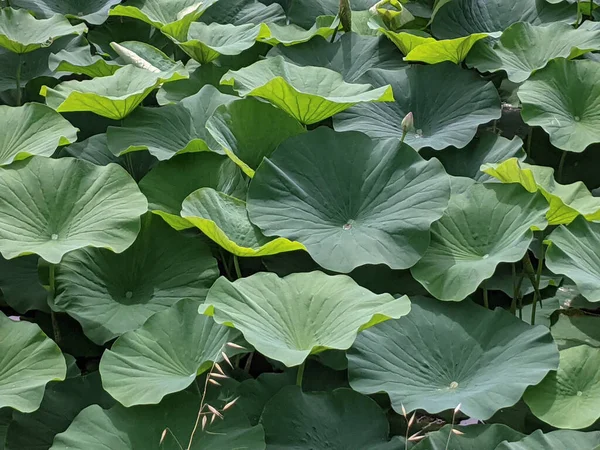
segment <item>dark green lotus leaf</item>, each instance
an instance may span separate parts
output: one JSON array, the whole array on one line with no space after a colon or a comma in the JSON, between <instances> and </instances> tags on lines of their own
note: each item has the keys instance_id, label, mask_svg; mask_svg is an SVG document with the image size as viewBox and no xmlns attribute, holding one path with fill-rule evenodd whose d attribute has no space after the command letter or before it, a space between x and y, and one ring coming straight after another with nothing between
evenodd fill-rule
<instances>
[{"instance_id":1,"label":"dark green lotus leaf","mask_svg":"<svg viewBox=\"0 0 600 450\"><path fill-rule=\"evenodd\" d=\"M446 450L450 448L453 450L472 450L495 449L497 445L503 442L514 442L523 439L525 435L505 425L499 424L494 424L490 425L484 425L456 426L446 425L439 430L428 434L426 438L418 443L413 450ZM460 431L459 435L452 432L452 429Z\"/></svg>"},{"instance_id":2,"label":"dark green lotus leaf","mask_svg":"<svg viewBox=\"0 0 600 450\"><path fill-rule=\"evenodd\" d=\"M50 55L48 62L49 68L54 72L63 72L87 75L91 78L109 76L115 73L121 66L113 61L105 59L99 55L92 54L90 45L84 37L80 36L72 41L64 48L57 52Z\"/></svg>"},{"instance_id":3,"label":"dark green lotus leaf","mask_svg":"<svg viewBox=\"0 0 600 450\"><path fill-rule=\"evenodd\" d=\"M140 181L140 188L148 199L150 211L160 216L175 229L179 230L195 227L190 222L180 216L183 201L190 194L200 188L208 187L238 198L246 198L246 182L240 169L227 157L208 152L192 154L184 154L167 161L162 162Z\"/></svg>"},{"instance_id":4,"label":"dark green lotus leaf","mask_svg":"<svg viewBox=\"0 0 600 450\"><path fill-rule=\"evenodd\" d=\"M442 218L431 226L431 243L424 256L411 270L414 277L433 295L440 300L453 301L460 301L476 290L483 281L491 277L501 262L515 262L521 260L533 239L533 229L543 229L548 225L545 216L549 205L540 193L531 194L519 185L474 184L463 192L451 197L449 205Z\"/></svg>"},{"instance_id":5,"label":"dark green lotus leaf","mask_svg":"<svg viewBox=\"0 0 600 450\"><path fill-rule=\"evenodd\" d=\"M119 158L110 152L108 148L106 133L94 135L89 138L66 147L62 149L61 156L69 156L86 161L99 166L105 166L111 163L118 163Z\"/></svg>"},{"instance_id":6,"label":"dark green lotus leaf","mask_svg":"<svg viewBox=\"0 0 600 450\"><path fill-rule=\"evenodd\" d=\"M486 420L501 408L513 405L519 400L527 386L539 383L547 373L558 368L558 352L547 327L541 326L532 327L501 308L491 311L467 301L457 304L450 304L422 297L413 299L411 314L400 320L388 321L361 333L347 354L351 388L365 394L371 394L383 391L389 395L395 412L402 413L402 404L407 411L422 409L433 414L460 406L460 411L470 417Z\"/></svg>"},{"instance_id":7,"label":"dark green lotus leaf","mask_svg":"<svg viewBox=\"0 0 600 450\"><path fill-rule=\"evenodd\" d=\"M489 290L496 290L501 291L508 296L513 298L515 289L515 280L512 273L512 264L507 264L503 263L498 266L493 276L485 281L485 288ZM539 289L542 290L550 286L559 286L563 278L544 269L540 278ZM534 293L534 288L529 278L526 275L522 280L519 293L522 297ZM544 309L550 309L551 302L544 301L543 308L536 309L536 313L540 312ZM522 272L522 266L515 266L518 278ZM528 316L523 313L523 319L527 321ZM558 301L556 304L558 310ZM538 323L536 319L535 323Z\"/></svg>"},{"instance_id":8,"label":"dark green lotus leaf","mask_svg":"<svg viewBox=\"0 0 600 450\"><path fill-rule=\"evenodd\" d=\"M590 223L582 217L578 217L567 226L561 226L555 229L546 239L551 243L546 255L546 262L549 269L556 273L565 275L574 281L582 295L591 302L600 302L600 224Z\"/></svg>"},{"instance_id":9,"label":"dark green lotus leaf","mask_svg":"<svg viewBox=\"0 0 600 450\"><path fill-rule=\"evenodd\" d=\"M479 182L485 182L493 179L493 177L479 170L483 164L491 164L500 163L510 158L515 158L519 161L524 160L526 155L523 149L523 141L518 136L514 136L512 140L507 139L495 133L486 131L480 133L465 147L461 149L454 147L450 147L441 151L437 151L426 148L420 150L420 154L427 159L434 157L441 161L447 173L457 177L466 177L471 178Z\"/></svg>"},{"instance_id":10,"label":"dark green lotus leaf","mask_svg":"<svg viewBox=\"0 0 600 450\"><path fill-rule=\"evenodd\" d=\"M525 392L524 399L534 415L545 422L557 428L570 429L581 429L590 426L600 418L600 375L598 368L600 361L600 348L593 348L586 345L560 350L560 363L557 371L549 373L543 381L536 386L531 387Z\"/></svg>"},{"instance_id":11,"label":"dark green lotus leaf","mask_svg":"<svg viewBox=\"0 0 600 450\"><path fill-rule=\"evenodd\" d=\"M302 67L286 62L283 57L279 56L257 62L248 67L226 73L221 80L221 84L230 85L242 96L253 96L266 99L291 115L304 124L311 124L319 122L358 103L373 102L390 102L394 100L391 86L385 86L375 89L369 84L351 84L344 82L342 76L338 73L325 68L308 66Z\"/></svg>"},{"instance_id":12,"label":"dark green lotus leaf","mask_svg":"<svg viewBox=\"0 0 600 450\"><path fill-rule=\"evenodd\" d=\"M516 22L526 22L536 25L558 22L574 23L577 15L576 7L567 3L555 5L549 3L545 0L495 0L491 1L473 0L449 0L439 2L433 19L432 30L434 35L439 38L446 39L460 37L482 32L493 33L500 33Z\"/></svg>"},{"instance_id":13,"label":"dark green lotus leaf","mask_svg":"<svg viewBox=\"0 0 600 450\"><path fill-rule=\"evenodd\" d=\"M82 20L94 25L99 25L106 21L108 17L110 8L120 2L120 0L87 0L84 2L77 0L12 0L11 5L31 11L38 17L49 18L56 14L60 14L70 18L74 18Z\"/></svg>"},{"instance_id":14,"label":"dark green lotus leaf","mask_svg":"<svg viewBox=\"0 0 600 450\"><path fill-rule=\"evenodd\" d=\"M582 432L563 430L558 430L545 434L540 430L536 430L531 435L527 436L521 441L510 443L506 442L499 445L495 450L564 450L568 449L587 450L597 450L597 447L600 443L600 432L596 431L586 433Z\"/></svg>"},{"instance_id":15,"label":"dark green lotus leaf","mask_svg":"<svg viewBox=\"0 0 600 450\"><path fill-rule=\"evenodd\" d=\"M156 98L159 105L164 105L177 103L184 99L197 93L207 85L216 86L220 92L233 95L236 92L228 86L223 86L219 85L220 78L229 70L225 67L221 67L214 64L205 64L193 69L189 62L188 65L190 72L190 78L165 84L157 91Z\"/></svg>"},{"instance_id":16,"label":"dark green lotus leaf","mask_svg":"<svg viewBox=\"0 0 600 450\"><path fill-rule=\"evenodd\" d=\"M46 312L50 312L47 302L48 293L39 280L38 269L38 258L35 254L9 260L0 257L0 288L3 294L2 298L8 305L19 313L23 314L30 310L38 310Z\"/></svg>"},{"instance_id":17,"label":"dark green lotus leaf","mask_svg":"<svg viewBox=\"0 0 600 450\"><path fill-rule=\"evenodd\" d=\"M550 142L560 149L571 152L581 153L591 144L600 142L600 118L596 114L600 97L600 65L594 61L585 60L571 61L564 59L557 59L550 62L545 69L534 74L519 88L518 96L522 103L522 118L529 126L541 126L550 136Z\"/></svg>"},{"instance_id":18,"label":"dark green lotus leaf","mask_svg":"<svg viewBox=\"0 0 600 450\"><path fill-rule=\"evenodd\" d=\"M286 140L270 157L263 160L252 181L248 195L249 219L268 236L280 236L302 243L315 261L325 269L346 273L361 265L372 264L385 264L394 269L406 269L415 264L425 252L429 243L429 228L434 221L440 218L447 206L450 192L449 179L438 160L425 161L407 145L400 146L398 140L373 141L367 136L357 132L337 133L328 128L321 127L313 131Z\"/></svg>"},{"instance_id":19,"label":"dark green lotus leaf","mask_svg":"<svg viewBox=\"0 0 600 450\"><path fill-rule=\"evenodd\" d=\"M249 177L253 177L256 169L265 157L269 157L276 148L288 138L302 133L306 130L298 121L283 111L269 104L253 98L246 98L218 107L206 124L206 128L226 153Z\"/></svg>"},{"instance_id":20,"label":"dark green lotus leaf","mask_svg":"<svg viewBox=\"0 0 600 450\"><path fill-rule=\"evenodd\" d=\"M212 4L203 15L202 21L206 23L213 23L238 25L251 24L267 24L275 22L286 22L286 15L281 5L275 2L261 2L257 0L220 0Z\"/></svg>"},{"instance_id":21,"label":"dark green lotus leaf","mask_svg":"<svg viewBox=\"0 0 600 450\"><path fill-rule=\"evenodd\" d=\"M87 31L85 24L71 25L67 19L59 15L56 15L49 19L42 19L38 20L27 11L10 8L4 8L0 10L0 46L14 53L22 54L31 52L41 48L50 46L57 38L69 35L79 35Z\"/></svg>"},{"instance_id":22,"label":"dark green lotus leaf","mask_svg":"<svg viewBox=\"0 0 600 450\"><path fill-rule=\"evenodd\" d=\"M259 40L273 45L281 44L285 46L291 46L307 42L318 36L329 40L340 25L339 18L332 16L318 16L314 25L310 29L306 30L294 24L281 25L276 23L272 23L263 25L260 33Z\"/></svg>"},{"instance_id":23,"label":"dark green lotus leaf","mask_svg":"<svg viewBox=\"0 0 600 450\"><path fill-rule=\"evenodd\" d=\"M0 450L6 450L5 445L5 439L7 430L10 423L12 419L12 410L9 408L0 409Z\"/></svg>"},{"instance_id":24,"label":"dark green lotus leaf","mask_svg":"<svg viewBox=\"0 0 600 450\"><path fill-rule=\"evenodd\" d=\"M287 60L299 66L321 66L339 72L347 82L357 82L369 69L376 68L398 70L404 68L406 65L396 47L383 37L362 36L355 33L344 33L341 38L332 43L324 39L317 38L303 44L290 46L278 46L269 51L268 56L282 56Z\"/></svg>"},{"instance_id":25,"label":"dark green lotus leaf","mask_svg":"<svg viewBox=\"0 0 600 450\"><path fill-rule=\"evenodd\" d=\"M404 316L410 311L410 302L406 296L395 300L390 294L377 295L358 285L350 278L343 275L331 276L318 271L307 273L299 273L280 278L274 273L262 272L230 282L224 277L219 278L210 290L206 301L199 310L208 315L213 315L216 321L236 328L241 331L245 339L261 353L290 367L302 364L310 354L318 353L326 349L336 349L345 350L351 346L359 332L383 321Z\"/></svg>"},{"instance_id":26,"label":"dark green lotus leaf","mask_svg":"<svg viewBox=\"0 0 600 450\"><path fill-rule=\"evenodd\" d=\"M198 302L186 299L168 309L155 314L139 329L125 333L103 354L100 366L104 388L118 401L125 406L159 403L165 395L183 390L192 384L198 375L210 369L213 362L223 361L222 351L231 354L231 349L225 343L237 341L239 333L234 330L217 324L211 318L198 314Z\"/></svg>"},{"instance_id":27,"label":"dark green lotus leaf","mask_svg":"<svg viewBox=\"0 0 600 450\"><path fill-rule=\"evenodd\" d=\"M586 345L591 347L600 348L600 322L598 317L585 315L571 315L561 314L556 323L552 326L551 331L555 341L561 350L582 345Z\"/></svg>"},{"instance_id":28,"label":"dark green lotus leaf","mask_svg":"<svg viewBox=\"0 0 600 450\"><path fill-rule=\"evenodd\" d=\"M53 89L43 85L40 94L45 97L48 105L59 112L89 111L114 120L121 120L129 114L155 89L164 82L187 78L179 73L168 73L154 72L133 66L129 64L112 75L83 81L69 81L61 83Z\"/></svg>"},{"instance_id":29,"label":"dark green lotus leaf","mask_svg":"<svg viewBox=\"0 0 600 450\"><path fill-rule=\"evenodd\" d=\"M115 165L101 167L79 160L68 158L54 160L42 157L33 157L23 161L17 162L0 171L0 250L5 258L9 259L29 253L36 253L50 263L58 263L67 252L85 247L98 247L107 248L115 252L121 252L131 245L137 235L140 225L140 215L147 210L147 201L126 171Z\"/></svg>"},{"instance_id":30,"label":"dark green lotus leaf","mask_svg":"<svg viewBox=\"0 0 600 450\"><path fill-rule=\"evenodd\" d=\"M285 372L277 373L264 372L256 378L252 378L242 381L236 389L236 393L241 399L237 402L249 418L252 425L258 424L266 403L285 386L295 385L297 377L293 370L286 370Z\"/></svg>"},{"instance_id":31,"label":"dark green lotus leaf","mask_svg":"<svg viewBox=\"0 0 600 450\"><path fill-rule=\"evenodd\" d=\"M569 59L578 57L590 51L600 50L600 31L592 31L583 26L577 29L566 23L554 23L544 26L536 26L526 22L520 22L514 24L505 30L500 39L492 45L485 43L478 43L470 53L467 59L467 66L475 68L481 72L492 72L505 71L510 81L517 83L521 83L528 79L533 72L543 68L553 59L560 57Z\"/></svg>"},{"instance_id":32,"label":"dark green lotus leaf","mask_svg":"<svg viewBox=\"0 0 600 450\"><path fill-rule=\"evenodd\" d=\"M128 408L118 405L108 410L104 410L98 405L89 406L77 416L67 430L56 437L50 450L90 450L104 447L111 450L145 450L182 449L177 444L184 445L191 450L230 450L234 449L255 450L266 450L262 425L251 426L246 416L237 405L225 411L223 420L216 420L203 430L199 427L194 437L191 447L187 447L198 412L200 400L198 394L186 391L166 397L159 405L139 406ZM226 402L208 397L210 404L216 408L222 408ZM165 437L165 445L160 444L164 429L170 430Z\"/></svg>"},{"instance_id":33,"label":"dark green lotus leaf","mask_svg":"<svg viewBox=\"0 0 600 450\"><path fill-rule=\"evenodd\" d=\"M501 112L499 95L492 83L484 81L474 72L465 70L451 63L444 63L430 66L424 65L411 66L401 71L395 71L376 69L370 70L362 80L376 86L390 84L393 88L396 101L392 103L375 103L356 106L334 117L334 128L339 131L359 130L376 139L393 138L401 138L403 133L402 120L409 112L413 113L414 127L406 133L405 142L417 150L424 147L429 147L440 150L450 146L463 148L473 139L479 126L490 121L500 118Z\"/></svg>"},{"instance_id":34,"label":"dark green lotus leaf","mask_svg":"<svg viewBox=\"0 0 600 450\"><path fill-rule=\"evenodd\" d=\"M39 409L33 413L27 414L15 412L7 430L6 443L6 450L37 450L50 448L56 434L64 432L80 411L93 404L98 404L106 408L113 405L114 401L102 388L99 372L94 372L88 375L69 377L64 381L48 383Z\"/></svg>"},{"instance_id":35,"label":"dark green lotus leaf","mask_svg":"<svg viewBox=\"0 0 600 450\"><path fill-rule=\"evenodd\" d=\"M33 412L39 408L44 392L44 388L48 382L56 380L64 380L66 375L66 365L65 360L58 346L42 332L38 325L24 321L13 321L0 312L0 408L9 407L25 413Z\"/></svg>"},{"instance_id":36,"label":"dark green lotus leaf","mask_svg":"<svg viewBox=\"0 0 600 450\"><path fill-rule=\"evenodd\" d=\"M264 427L267 449L279 450L288 449L307 450L315 448L325 448L333 450L385 450L400 449L395 444L389 442L389 426L385 414L375 401L349 389L337 389L331 392L304 393L299 386L287 386L282 389L267 402L260 421Z\"/></svg>"},{"instance_id":37,"label":"dark green lotus leaf","mask_svg":"<svg viewBox=\"0 0 600 450\"><path fill-rule=\"evenodd\" d=\"M154 313L168 308L184 297L200 302L204 300L209 288L218 276L217 265L207 246L201 240L186 237L178 233L156 216L149 215L144 218L144 225L138 237L131 247L119 255L104 249L84 249L67 255L57 269L57 296L54 300L53 309L67 313L80 322L86 335L94 342L101 344L128 331L138 328Z\"/></svg>"},{"instance_id":38,"label":"dark green lotus leaf","mask_svg":"<svg viewBox=\"0 0 600 450\"><path fill-rule=\"evenodd\" d=\"M22 160L32 155L51 156L59 146L67 145L77 140L77 129L59 114L47 106L35 103L29 103L21 107L0 106L0 120L3 124L0 134L0 165L7 165L16 160Z\"/></svg>"}]
</instances>

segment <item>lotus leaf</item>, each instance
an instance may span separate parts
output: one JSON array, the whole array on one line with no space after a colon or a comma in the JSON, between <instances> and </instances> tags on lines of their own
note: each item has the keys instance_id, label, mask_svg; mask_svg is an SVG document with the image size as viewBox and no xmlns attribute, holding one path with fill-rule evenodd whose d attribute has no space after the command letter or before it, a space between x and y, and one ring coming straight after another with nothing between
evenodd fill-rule
<instances>
[{"instance_id":1,"label":"lotus leaf","mask_svg":"<svg viewBox=\"0 0 600 450\"><path fill-rule=\"evenodd\" d=\"M48 59L48 67L54 72L62 72L80 74L86 75L90 77L100 77L109 76L115 73L121 66L112 61L104 59L99 55L91 54L91 47L84 37L80 37L70 42L66 47L58 51L51 53Z\"/></svg>"},{"instance_id":2,"label":"lotus leaf","mask_svg":"<svg viewBox=\"0 0 600 450\"><path fill-rule=\"evenodd\" d=\"M446 425L441 429L427 435L427 438L414 447L414 450L446 450L446 445L451 441L453 450L472 450L495 449L497 445L503 442L513 442L521 440L525 435L501 424L492 424L490 425L473 425L461 427L453 427L450 425ZM456 434L451 431L451 428L458 430L461 434Z\"/></svg>"},{"instance_id":3,"label":"lotus leaf","mask_svg":"<svg viewBox=\"0 0 600 450\"><path fill-rule=\"evenodd\" d=\"M527 436L520 441L511 443L506 442L499 445L495 450L561 450L572 447L581 450L597 450L597 445L600 444L600 432L596 431L586 433L573 431L559 430L545 434L540 430L536 430L531 435Z\"/></svg>"},{"instance_id":4,"label":"lotus leaf","mask_svg":"<svg viewBox=\"0 0 600 450\"><path fill-rule=\"evenodd\" d=\"M0 288L2 292L4 301L12 308L19 313L25 313L30 310L38 310L46 312L50 311L47 302L48 293L39 280L37 255L31 255L9 260L0 257Z\"/></svg>"},{"instance_id":5,"label":"lotus leaf","mask_svg":"<svg viewBox=\"0 0 600 450\"><path fill-rule=\"evenodd\" d=\"M597 317L585 315L576 315L570 316L565 314L561 314L556 322L551 329L552 334L555 341L561 350L582 345L586 345L591 347L600 348L600 330L598 326L598 321Z\"/></svg>"},{"instance_id":6,"label":"lotus leaf","mask_svg":"<svg viewBox=\"0 0 600 450\"><path fill-rule=\"evenodd\" d=\"M308 30L306 30L293 24L284 25L280 25L276 23L270 23L264 26L259 39L262 42L266 42L272 45L276 45L281 44L285 46L291 46L307 42L315 37L319 36L326 39L330 38L339 26L339 19L332 16L321 16L316 18L315 24Z\"/></svg>"},{"instance_id":7,"label":"lotus leaf","mask_svg":"<svg viewBox=\"0 0 600 450\"><path fill-rule=\"evenodd\" d=\"M110 8L119 3L121 0L88 0L84 2L77 0L12 0L11 4L17 7L26 9L33 12L38 17L50 18L56 14L60 14L72 18L76 18L87 22L94 25L99 25L106 21L108 17Z\"/></svg>"}]
</instances>

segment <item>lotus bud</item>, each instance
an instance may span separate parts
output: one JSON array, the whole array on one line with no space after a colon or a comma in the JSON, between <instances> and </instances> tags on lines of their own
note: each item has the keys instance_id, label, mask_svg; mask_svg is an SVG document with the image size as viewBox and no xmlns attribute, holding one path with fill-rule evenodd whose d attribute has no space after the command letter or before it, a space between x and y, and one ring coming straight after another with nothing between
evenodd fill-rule
<instances>
[{"instance_id":1,"label":"lotus bud","mask_svg":"<svg viewBox=\"0 0 600 450\"><path fill-rule=\"evenodd\" d=\"M401 126L404 133L408 132L414 128L414 117L412 112L409 112L404 118L401 123Z\"/></svg>"},{"instance_id":2,"label":"lotus bud","mask_svg":"<svg viewBox=\"0 0 600 450\"><path fill-rule=\"evenodd\" d=\"M349 0L340 0L339 5L339 18L343 28L344 32L347 33L351 31L351 15L352 13Z\"/></svg>"}]
</instances>

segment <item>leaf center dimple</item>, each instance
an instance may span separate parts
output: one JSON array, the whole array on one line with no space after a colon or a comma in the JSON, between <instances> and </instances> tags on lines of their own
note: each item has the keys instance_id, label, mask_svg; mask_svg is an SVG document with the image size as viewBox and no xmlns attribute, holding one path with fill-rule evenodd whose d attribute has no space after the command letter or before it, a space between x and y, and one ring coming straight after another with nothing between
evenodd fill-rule
<instances>
[{"instance_id":1,"label":"leaf center dimple","mask_svg":"<svg viewBox=\"0 0 600 450\"><path fill-rule=\"evenodd\" d=\"M452 382L451 382L449 387L451 388L449 389L454 389L458 388L459 385L458 382L454 381Z\"/></svg>"},{"instance_id":2,"label":"leaf center dimple","mask_svg":"<svg viewBox=\"0 0 600 450\"><path fill-rule=\"evenodd\" d=\"M131 299L133 295L133 292L131 291L127 291L125 295L125 296L127 299Z\"/></svg>"},{"instance_id":3,"label":"leaf center dimple","mask_svg":"<svg viewBox=\"0 0 600 450\"><path fill-rule=\"evenodd\" d=\"M51 237L52 240L58 240L59 237L58 234L52 234Z\"/></svg>"}]
</instances>

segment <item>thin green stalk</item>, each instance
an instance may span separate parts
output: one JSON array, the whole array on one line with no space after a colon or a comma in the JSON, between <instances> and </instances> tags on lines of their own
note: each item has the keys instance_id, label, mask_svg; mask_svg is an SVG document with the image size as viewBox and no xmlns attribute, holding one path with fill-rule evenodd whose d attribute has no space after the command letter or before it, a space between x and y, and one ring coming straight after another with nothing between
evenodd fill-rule
<instances>
[{"instance_id":1,"label":"thin green stalk","mask_svg":"<svg viewBox=\"0 0 600 450\"><path fill-rule=\"evenodd\" d=\"M457 412L460 410L460 403L454 410L452 418L451 427L446 444L445 449L446 450L448 450L449 447L450 439L454 431L454 425Z\"/></svg>"},{"instance_id":2,"label":"thin green stalk","mask_svg":"<svg viewBox=\"0 0 600 450\"><path fill-rule=\"evenodd\" d=\"M519 291L517 288L517 284L516 265L515 263L512 263L512 270L513 292L513 296L510 307L510 312L514 315L516 315L517 303L517 298Z\"/></svg>"},{"instance_id":3,"label":"thin green stalk","mask_svg":"<svg viewBox=\"0 0 600 450\"><path fill-rule=\"evenodd\" d=\"M249 373L251 366L254 354L254 352L251 352L247 359L244 367L244 371L247 373Z\"/></svg>"},{"instance_id":4,"label":"thin green stalk","mask_svg":"<svg viewBox=\"0 0 600 450\"><path fill-rule=\"evenodd\" d=\"M483 296L484 306L486 309L490 309L489 306L488 291L486 287L483 287Z\"/></svg>"},{"instance_id":5,"label":"thin green stalk","mask_svg":"<svg viewBox=\"0 0 600 450\"><path fill-rule=\"evenodd\" d=\"M529 132L527 139L526 149L525 149L527 157L532 158L531 150L532 140L534 128L532 127L530 127Z\"/></svg>"},{"instance_id":6,"label":"thin green stalk","mask_svg":"<svg viewBox=\"0 0 600 450\"><path fill-rule=\"evenodd\" d=\"M52 304L55 297L55 265L50 263L49 268L49 273L48 277L49 281L49 289L50 301ZM55 313L51 308L51 319L54 339L57 345L59 345L61 338L59 324Z\"/></svg>"},{"instance_id":7,"label":"thin green stalk","mask_svg":"<svg viewBox=\"0 0 600 450\"><path fill-rule=\"evenodd\" d=\"M557 174L557 181L558 183L562 183L563 170L567 155L568 152L564 151L562 151L562 153L559 164Z\"/></svg>"},{"instance_id":8,"label":"thin green stalk","mask_svg":"<svg viewBox=\"0 0 600 450\"><path fill-rule=\"evenodd\" d=\"M237 279L242 278L242 275L239 263L239 260L237 255L233 255L233 258L235 270L237 278Z\"/></svg>"},{"instance_id":9,"label":"thin green stalk","mask_svg":"<svg viewBox=\"0 0 600 450\"><path fill-rule=\"evenodd\" d=\"M519 307L518 305L519 311L519 317L522 321L523 298L520 291L522 283L525 276L525 272L522 272L517 283L516 289L518 301Z\"/></svg>"},{"instance_id":10,"label":"thin green stalk","mask_svg":"<svg viewBox=\"0 0 600 450\"><path fill-rule=\"evenodd\" d=\"M408 131L408 130L404 129L402 134L401 141L401 145L403 144Z\"/></svg>"},{"instance_id":11,"label":"thin green stalk","mask_svg":"<svg viewBox=\"0 0 600 450\"><path fill-rule=\"evenodd\" d=\"M577 28L579 27L582 21L583 17L583 15L580 8L580 0L577 0L577 18L575 26Z\"/></svg>"},{"instance_id":12,"label":"thin green stalk","mask_svg":"<svg viewBox=\"0 0 600 450\"><path fill-rule=\"evenodd\" d=\"M333 33L331 38L330 43L333 43L334 42L337 35L338 28L336 28Z\"/></svg>"},{"instance_id":13,"label":"thin green stalk","mask_svg":"<svg viewBox=\"0 0 600 450\"><path fill-rule=\"evenodd\" d=\"M22 56L20 53L18 56L18 62L15 80L17 93L16 96L16 100L17 106L21 106L22 104L21 78L22 64Z\"/></svg>"},{"instance_id":14,"label":"thin green stalk","mask_svg":"<svg viewBox=\"0 0 600 450\"><path fill-rule=\"evenodd\" d=\"M303 376L305 367L305 360L298 368L298 370L296 380L296 385L300 387L302 387Z\"/></svg>"},{"instance_id":15,"label":"thin green stalk","mask_svg":"<svg viewBox=\"0 0 600 450\"><path fill-rule=\"evenodd\" d=\"M232 274L230 270L226 260L225 255L221 247L219 247L219 253L223 267L225 271L226 275L229 280L233 280Z\"/></svg>"},{"instance_id":16,"label":"thin green stalk","mask_svg":"<svg viewBox=\"0 0 600 450\"><path fill-rule=\"evenodd\" d=\"M535 315L537 303L538 300L542 308L542 302L541 295L539 289L544 262L545 256L545 247L543 243L542 244L541 253L537 268L534 288L535 288L534 296L534 300L532 306L531 319L530 324L535 326Z\"/></svg>"}]
</instances>

